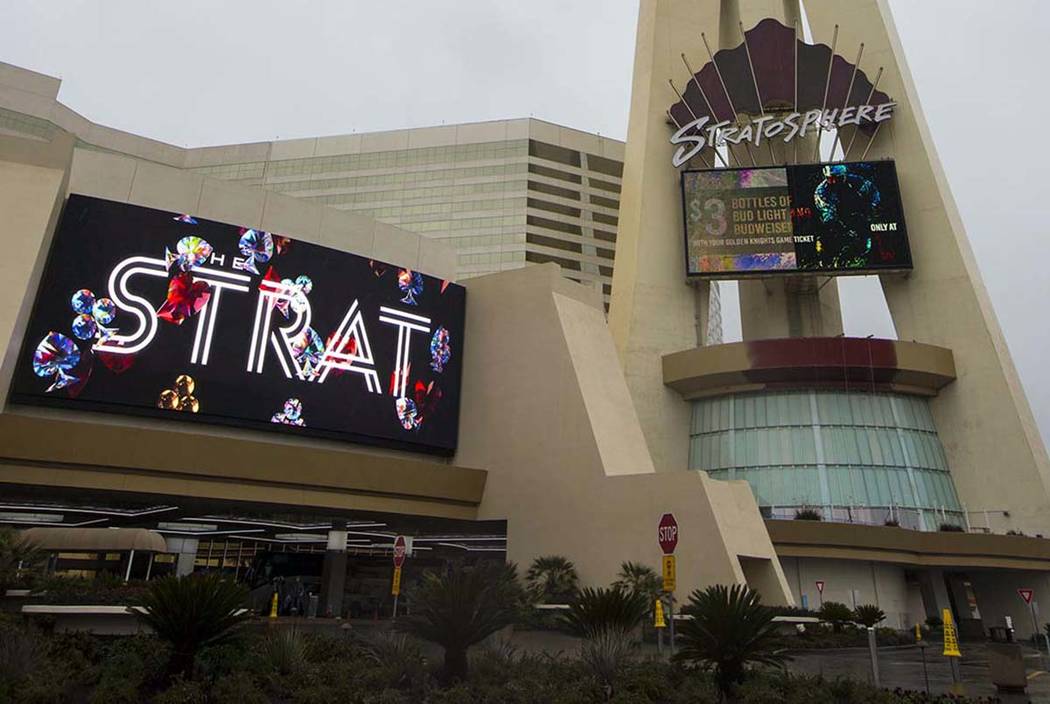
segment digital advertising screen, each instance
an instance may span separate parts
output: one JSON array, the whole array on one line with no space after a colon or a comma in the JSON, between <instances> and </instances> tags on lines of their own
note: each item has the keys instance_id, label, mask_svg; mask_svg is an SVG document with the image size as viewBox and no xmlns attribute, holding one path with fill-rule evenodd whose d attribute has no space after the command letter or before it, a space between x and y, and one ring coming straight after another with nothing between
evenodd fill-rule
<instances>
[{"instance_id":1,"label":"digital advertising screen","mask_svg":"<svg viewBox=\"0 0 1050 704\"><path fill-rule=\"evenodd\" d=\"M880 161L729 169L684 171L682 177L687 274L691 276L731 277L801 273L843 274L912 269L912 264L894 162Z\"/></svg>"},{"instance_id":2,"label":"digital advertising screen","mask_svg":"<svg viewBox=\"0 0 1050 704\"><path fill-rule=\"evenodd\" d=\"M12 383L11 402L152 416L163 419L225 424L448 455L456 449L464 338L465 288L423 273L260 230L73 194L67 203L53 241Z\"/></svg>"}]
</instances>

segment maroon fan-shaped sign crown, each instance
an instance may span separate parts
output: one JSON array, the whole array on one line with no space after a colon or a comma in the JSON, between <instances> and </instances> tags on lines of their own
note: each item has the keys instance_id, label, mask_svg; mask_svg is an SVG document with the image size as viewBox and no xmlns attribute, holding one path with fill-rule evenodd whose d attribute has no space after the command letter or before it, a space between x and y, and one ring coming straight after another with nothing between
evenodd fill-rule
<instances>
[{"instance_id":1,"label":"maroon fan-shaped sign crown","mask_svg":"<svg viewBox=\"0 0 1050 704\"><path fill-rule=\"evenodd\" d=\"M670 107L669 114L676 125L682 126L706 116L714 123L726 120L734 121L739 114L757 116L768 112L837 109L890 102L890 98L876 87L863 71L824 44L807 44L796 36L798 31L768 17L744 33L744 40L738 47L716 51L712 59L691 77L679 101ZM877 123L866 117L858 126L866 132L873 131Z\"/></svg>"}]
</instances>

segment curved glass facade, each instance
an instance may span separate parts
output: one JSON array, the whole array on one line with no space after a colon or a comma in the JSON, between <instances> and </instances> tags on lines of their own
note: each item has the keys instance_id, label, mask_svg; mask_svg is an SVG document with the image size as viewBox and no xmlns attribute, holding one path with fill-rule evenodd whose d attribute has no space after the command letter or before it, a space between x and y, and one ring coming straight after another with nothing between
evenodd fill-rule
<instances>
[{"instance_id":1,"label":"curved glass facade","mask_svg":"<svg viewBox=\"0 0 1050 704\"><path fill-rule=\"evenodd\" d=\"M801 390L731 395L694 401L690 443L690 468L707 470L713 478L748 480L765 515L791 516L798 507L819 508L826 520L846 520L880 524L891 517L905 527L935 529L942 522L961 523L963 515L926 398L899 394Z\"/></svg>"}]
</instances>

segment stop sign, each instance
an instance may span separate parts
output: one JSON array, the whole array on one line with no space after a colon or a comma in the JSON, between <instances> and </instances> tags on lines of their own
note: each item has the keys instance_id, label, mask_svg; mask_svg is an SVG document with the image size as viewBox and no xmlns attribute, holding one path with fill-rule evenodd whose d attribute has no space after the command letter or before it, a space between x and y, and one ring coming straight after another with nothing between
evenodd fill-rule
<instances>
[{"instance_id":1,"label":"stop sign","mask_svg":"<svg viewBox=\"0 0 1050 704\"><path fill-rule=\"evenodd\" d=\"M667 513L661 517L658 526L658 541L663 553L669 555L674 553L678 540L678 524L673 514Z\"/></svg>"},{"instance_id":2,"label":"stop sign","mask_svg":"<svg viewBox=\"0 0 1050 704\"><path fill-rule=\"evenodd\" d=\"M401 567L405 560L407 550L405 537L401 535L398 535L395 540L393 550L393 560L395 567Z\"/></svg>"}]
</instances>

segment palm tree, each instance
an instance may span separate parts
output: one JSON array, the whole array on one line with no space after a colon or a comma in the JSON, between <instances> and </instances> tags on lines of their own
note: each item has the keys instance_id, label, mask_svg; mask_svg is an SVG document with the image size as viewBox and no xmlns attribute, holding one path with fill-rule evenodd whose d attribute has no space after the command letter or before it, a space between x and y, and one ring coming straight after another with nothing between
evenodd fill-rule
<instances>
[{"instance_id":1,"label":"palm tree","mask_svg":"<svg viewBox=\"0 0 1050 704\"><path fill-rule=\"evenodd\" d=\"M525 593L519 582L516 567L506 563L485 562L470 568L457 562L444 575L426 571L420 584L411 594L412 615L398 621L398 628L441 646L445 650L444 675L448 681L463 680L468 674L467 648L515 621L525 601Z\"/></svg>"},{"instance_id":2,"label":"palm tree","mask_svg":"<svg viewBox=\"0 0 1050 704\"><path fill-rule=\"evenodd\" d=\"M878 606L870 604L863 604L856 607L853 613L854 619L856 622L866 627L872 627L885 620L885 614Z\"/></svg>"},{"instance_id":3,"label":"palm tree","mask_svg":"<svg viewBox=\"0 0 1050 704\"><path fill-rule=\"evenodd\" d=\"M545 603L569 603L578 591L578 577L574 564L563 556L550 555L536 558L527 571L525 579L527 588L536 600Z\"/></svg>"},{"instance_id":4,"label":"palm tree","mask_svg":"<svg viewBox=\"0 0 1050 704\"><path fill-rule=\"evenodd\" d=\"M730 587L716 585L692 593L683 612L692 616L692 620L683 621L678 630L679 649L675 660L698 663L713 670L715 680L723 702L729 697L734 686L742 681L748 663L780 665L788 658L776 651L777 637L773 611L761 604L759 594L744 585L737 584Z\"/></svg>"},{"instance_id":5,"label":"palm tree","mask_svg":"<svg viewBox=\"0 0 1050 704\"><path fill-rule=\"evenodd\" d=\"M30 568L41 560L43 554L36 545L16 531L10 528L0 528L0 595L11 585L17 581L21 570Z\"/></svg>"},{"instance_id":6,"label":"palm tree","mask_svg":"<svg viewBox=\"0 0 1050 704\"><path fill-rule=\"evenodd\" d=\"M561 616L562 623L575 635L586 638L594 638L604 633L611 632L626 635L635 629L646 615L649 605L646 597L640 594L626 591L617 585L608 589L600 588L584 588L570 605L570 609Z\"/></svg>"},{"instance_id":7,"label":"palm tree","mask_svg":"<svg viewBox=\"0 0 1050 704\"><path fill-rule=\"evenodd\" d=\"M611 586L620 588L626 591L643 595L648 601L652 605L662 592L662 578L655 570L647 565L628 561L623 563L616 579Z\"/></svg>"},{"instance_id":8,"label":"palm tree","mask_svg":"<svg viewBox=\"0 0 1050 704\"><path fill-rule=\"evenodd\" d=\"M171 645L172 651L168 666L168 679L181 675L188 679L192 678L196 654L202 647L226 642L234 635L236 627L249 619L251 614L244 608L249 594L243 586L223 578L218 572L205 575L192 575L184 577L171 576L152 581L138 603L141 608L132 612L155 632L157 636Z\"/></svg>"}]
</instances>

